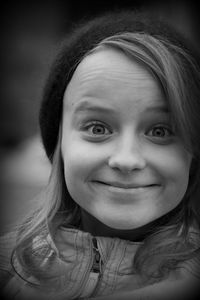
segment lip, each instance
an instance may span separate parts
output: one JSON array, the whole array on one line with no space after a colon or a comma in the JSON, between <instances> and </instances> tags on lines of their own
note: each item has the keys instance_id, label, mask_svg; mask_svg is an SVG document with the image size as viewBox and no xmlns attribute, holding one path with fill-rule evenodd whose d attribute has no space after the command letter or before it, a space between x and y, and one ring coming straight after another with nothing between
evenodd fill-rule
<instances>
[{"instance_id":1,"label":"lip","mask_svg":"<svg viewBox=\"0 0 200 300\"><path fill-rule=\"evenodd\" d=\"M98 184L112 187L120 189L138 189L149 188L156 187L160 186L160 184L152 183L146 184L130 183L125 183L113 181L111 182L105 181L95 180L91 182Z\"/></svg>"}]
</instances>

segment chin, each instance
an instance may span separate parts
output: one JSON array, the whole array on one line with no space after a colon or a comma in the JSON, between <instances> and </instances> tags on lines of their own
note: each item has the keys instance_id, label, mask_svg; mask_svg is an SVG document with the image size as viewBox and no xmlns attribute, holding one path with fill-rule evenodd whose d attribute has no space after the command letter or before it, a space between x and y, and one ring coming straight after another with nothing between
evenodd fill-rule
<instances>
[{"instance_id":1,"label":"chin","mask_svg":"<svg viewBox=\"0 0 200 300\"><path fill-rule=\"evenodd\" d=\"M141 211L139 212L137 208L128 206L117 207L113 205L112 206L102 207L98 207L98 210L94 213L96 214L96 218L104 224L112 228L117 229L133 229L140 226L141 225L146 221L148 222L148 217L146 213L147 212Z\"/></svg>"},{"instance_id":2,"label":"chin","mask_svg":"<svg viewBox=\"0 0 200 300\"><path fill-rule=\"evenodd\" d=\"M145 225L140 222L128 222L127 219L111 220L110 219L108 220L104 218L105 219L101 220L102 223L111 228L121 230L129 230L134 229L143 225Z\"/></svg>"}]
</instances>

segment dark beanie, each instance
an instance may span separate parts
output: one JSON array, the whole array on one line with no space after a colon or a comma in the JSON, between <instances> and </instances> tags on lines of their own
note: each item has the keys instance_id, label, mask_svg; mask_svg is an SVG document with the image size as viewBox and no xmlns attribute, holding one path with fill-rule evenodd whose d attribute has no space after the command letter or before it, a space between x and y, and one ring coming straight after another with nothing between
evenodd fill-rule
<instances>
[{"instance_id":1,"label":"dark beanie","mask_svg":"<svg viewBox=\"0 0 200 300\"><path fill-rule=\"evenodd\" d=\"M39 119L42 139L47 156L52 161L53 156L58 138L59 126L61 118L63 97L66 88L72 76L76 66L87 52L95 47L99 42L108 37L117 34L125 32L137 32L146 33L156 37L169 40L173 44L180 46L183 48L188 48L186 43L182 36L181 36L165 22L159 18L152 16L145 12L125 11L120 12L110 12L79 25L74 28L71 33L66 36L62 43L57 56L51 68L50 73L45 86L41 106Z\"/></svg>"}]
</instances>

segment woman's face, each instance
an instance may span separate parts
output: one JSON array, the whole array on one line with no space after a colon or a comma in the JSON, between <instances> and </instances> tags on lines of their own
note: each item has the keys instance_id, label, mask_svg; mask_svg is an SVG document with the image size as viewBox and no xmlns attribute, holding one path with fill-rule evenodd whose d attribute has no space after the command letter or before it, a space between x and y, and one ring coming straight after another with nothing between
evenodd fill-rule
<instances>
[{"instance_id":1,"label":"woman's face","mask_svg":"<svg viewBox=\"0 0 200 300\"><path fill-rule=\"evenodd\" d=\"M184 149L182 142L173 130L169 110L160 86L148 70L141 65L127 57L123 53L113 49L105 49L87 56L78 66L65 92L64 99L61 148L64 165L64 170L66 185L71 196L84 210L107 226L118 229L133 229L143 225L165 214L177 206L182 199L187 189L191 157L189 153Z\"/></svg>"}]
</instances>

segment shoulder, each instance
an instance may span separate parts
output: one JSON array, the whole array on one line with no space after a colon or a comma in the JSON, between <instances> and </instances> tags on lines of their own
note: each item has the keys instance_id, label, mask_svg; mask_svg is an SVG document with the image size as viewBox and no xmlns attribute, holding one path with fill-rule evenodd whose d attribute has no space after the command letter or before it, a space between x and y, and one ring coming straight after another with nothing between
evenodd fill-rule
<instances>
[{"instance_id":1,"label":"shoulder","mask_svg":"<svg viewBox=\"0 0 200 300\"><path fill-rule=\"evenodd\" d=\"M0 236L0 270L10 270L11 262L11 258L12 252L14 248L16 245L16 234L15 230Z\"/></svg>"},{"instance_id":2,"label":"shoulder","mask_svg":"<svg viewBox=\"0 0 200 300\"><path fill-rule=\"evenodd\" d=\"M13 231L0 236L0 290L1 294L7 299L25 300L28 299L40 299L40 296L36 297L37 294L35 289L26 281L27 277L22 278L17 274L12 265L12 252L16 245L17 241L17 233ZM17 271L21 274L23 274L23 269L22 271L19 265ZM19 270L20 269L20 273Z\"/></svg>"},{"instance_id":3,"label":"shoulder","mask_svg":"<svg viewBox=\"0 0 200 300\"><path fill-rule=\"evenodd\" d=\"M1 293L4 293L6 286L8 286L11 281L13 281L14 275L14 271L12 267L11 260L12 252L16 244L16 234L13 230L12 232L6 233L0 236L0 287Z\"/></svg>"},{"instance_id":4,"label":"shoulder","mask_svg":"<svg viewBox=\"0 0 200 300\"><path fill-rule=\"evenodd\" d=\"M187 242L190 246L190 250L191 249L188 256L188 259L186 259L182 262L178 264L177 268L180 272L181 276L186 277L192 278L196 280L200 281L200 233L198 228L196 227L191 227L189 231Z\"/></svg>"},{"instance_id":5,"label":"shoulder","mask_svg":"<svg viewBox=\"0 0 200 300\"><path fill-rule=\"evenodd\" d=\"M195 280L196 280L200 281L200 249L199 249L195 251L193 255L190 259L186 260L178 265L177 269L178 269L181 276L186 277L192 278Z\"/></svg>"}]
</instances>

